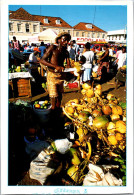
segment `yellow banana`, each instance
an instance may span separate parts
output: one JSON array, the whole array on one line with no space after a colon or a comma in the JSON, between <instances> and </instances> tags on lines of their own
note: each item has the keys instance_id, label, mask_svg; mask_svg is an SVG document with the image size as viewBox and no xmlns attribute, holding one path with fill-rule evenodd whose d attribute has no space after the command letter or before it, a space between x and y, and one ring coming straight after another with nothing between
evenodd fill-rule
<instances>
[{"instance_id":1,"label":"yellow banana","mask_svg":"<svg viewBox=\"0 0 134 195\"><path fill-rule=\"evenodd\" d=\"M92 150L91 145L91 143L89 141L87 142L88 150L87 156L88 160L90 159Z\"/></svg>"}]
</instances>

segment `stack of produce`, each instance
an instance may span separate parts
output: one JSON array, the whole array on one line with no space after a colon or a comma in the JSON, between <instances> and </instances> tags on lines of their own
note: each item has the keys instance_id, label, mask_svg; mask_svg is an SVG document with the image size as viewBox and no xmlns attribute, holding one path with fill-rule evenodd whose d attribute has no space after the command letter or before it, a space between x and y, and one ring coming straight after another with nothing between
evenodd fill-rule
<instances>
[{"instance_id":1,"label":"stack of produce","mask_svg":"<svg viewBox=\"0 0 134 195\"><path fill-rule=\"evenodd\" d=\"M106 97L102 96L102 86L98 85L94 88L90 85L86 83L83 83L81 93L83 94L83 98L79 100L75 99L68 101L63 108L64 114L71 120L74 125L75 130L77 139L75 139L75 145L78 149L80 153L81 159L83 159L85 164L91 162L95 164L104 154L109 156L109 158L114 157L119 157L121 153L125 154L126 142L126 103L119 102L119 101L114 95L109 93ZM78 171L76 169L79 167L75 167L75 175Z\"/></svg>"}]
</instances>

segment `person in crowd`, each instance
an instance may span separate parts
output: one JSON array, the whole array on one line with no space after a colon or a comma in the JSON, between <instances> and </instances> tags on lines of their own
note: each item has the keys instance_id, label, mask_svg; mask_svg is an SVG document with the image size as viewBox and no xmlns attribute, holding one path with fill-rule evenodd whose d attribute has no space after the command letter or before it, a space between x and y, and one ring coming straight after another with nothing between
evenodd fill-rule
<instances>
[{"instance_id":1,"label":"person in crowd","mask_svg":"<svg viewBox=\"0 0 134 195\"><path fill-rule=\"evenodd\" d=\"M88 82L91 83L91 79L92 69L94 57L94 52L92 51L90 51L90 44L88 41L85 45L85 52L82 57L84 56L86 60L84 64L82 66L85 68L82 75L82 83ZM82 61L82 58L81 59Z\"/></svg>"},{"instance_id":2,"label":"person in crowd","mask_svg":"<svg viewBox=\"0 0 134 195\"><path fill-rule=\"evenodd\" d=\"M14 63L14 57L12 53L13 48L12 47L10 42L9 45L9 67L11 67Z\"/></svg>"},{"instance_id":3,"label":"person in crowd","mask_svg":"<svg viewBox=\"0 0 134 195\"><path fill-rule=\"evenodd\" d=\"M39 64L38 57L37 56L39 52L37 51L35 51L29 55L29 59L30 67L34 66Z\"/></svg>"},{"instance_id":4,"label":"person in crowd","mask_svg":"<svg viewBox=\"0 0 134 195\"><path fill-rule=\"evenodd\" d=\"M73 41L71 41L69 47L68 45L69 58L71 58L71 60L75 60L75 54L76 54L75 50L73 46Z\"/></svg>"},{"instance_id":5,"label":"person in crowd","mask_svg":"<svg viewBox=\"0 0 134 195\"><path fill-rule=\"evenodd\" d=\"M47 84L49 96L51 100L52 107L53 113L57 115L56 111L60 110L60 107L62 98L63 86L64 78L63 74L64 76L63 70L64 72L64 61L66 58L67 62L67 66L70 67L69 53L67 50L67 45L71 38L70 34L63 32L64 33L60 33L56 38L56 41L57 45L50 45L40 61L41 66L43 67L43 65L48 67L47 76Z\"/></svg>"},{"instance_id":6,"label":"person in crowd","mask_svg":"<svg viewBox=\"0 0 134 195\"><path fill-rule=\"evenodd\" d=\"M12 47L15 52L20 53L20 42L15 38L17 37L13 36Z\"/></svg>"},{"instance_id":7,"label":"person in crowd","mask_svg":"<svg viewBox=\"0 0 134 195\"><path fill-rule=\"evenodd\" d=\"M104 52L100 58L100 59L97 60L98 66L97 75L98 73L98 80L102 79L102 73L104 69L108 70L106 71L109 72L109 50L107 45L106 44L103 46L103 50Z\"/></svg>"},{"instance_id":8,"label":"person in crowd","mask_svg":"<svg viewBox=\"0 0 134 195\"><path fill-rule=\"evenodd\" d=\"M122 52L119 53L117 61L118 67L119 70L123 65L126 65L126 61L127 57L126 52L126 48L124 45L122 48Z\"/></svg>"},{"instance_id":9,"label":"person in crowd","mask_svg":"<svg viewBox=\"0 0 134 195\"><path fill-rule=\"evenodd\" d=\"M84 49L84 46L82 44L79 48L79 61L81 57Z\"/></svg>"},{"instance_id":10,"label":"person in crowd","mask_svg":"<svg viewBox=\"0 0 134 195\"><path fill-rule=\"evenodd\" d=\"M42 58L46 49L45 44L44 46L44 42L41 42L41 44L39 48L39 50L41 53L40 54L41 59Z\"/></svg>"},{"instance_id":11,"label":"person in crowd","mask_svg":"<svg viewBox=\"0 0 134 195\"><path fill-rule=\"evenodd\" d=\"M122 48L122 51L119 55L117 61L118 69L117 73L115 77L116 89L117 89L119 83L121 82L125 83L125 89L126 87L126 69L123 68L123 66L127 64L127 57L126 48L124 45Z\"/></svg>"},{"instance_id":12,"label":"person in crowd","mask_svg":"<svg viewBox=\"0 0 134 195\"><path fill-rule=\"evenodd\" d=\"M75 42L77 41L73 40L73 45L75 52L75 61L79 60L78 59L79 53L79 45Z\"/></svg>"},{"instance_id":13,"label":"person in crowd","mask_svg":"<svg viewBox=\"0 0 134 195\"><path fill-rule=\"evenodd\" d=\"M109 56L113 56L113 49L112 48L114 47L110 46L109 49Z\"/></svg>"},{"instance_id":14,"label":"person in crowd","mask_svg":"<svg viewBox=\"0 0 134 195\"><path fill-rule=\"evenodd\" d=\"M122 53L122 48L120 46L117 48L116 57L118 59L119 54Z\"/></svg>"}]
</instances>

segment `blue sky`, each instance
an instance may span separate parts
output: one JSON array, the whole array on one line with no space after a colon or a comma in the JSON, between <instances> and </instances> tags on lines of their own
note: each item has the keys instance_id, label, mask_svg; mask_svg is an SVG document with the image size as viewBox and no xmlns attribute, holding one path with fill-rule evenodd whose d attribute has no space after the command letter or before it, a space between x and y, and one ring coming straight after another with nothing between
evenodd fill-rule
<instances>
[{"instance_id":1,"label":"blue sky","mask_svg":"<svg viewBox=\"0 0 134 195\"><path fill-rule=\"evenodd\" d=\"M98 27L106 31L117 30L124 29L127 24L127 6L125 5L76 5L9 5L9 10L15 11L21 7L22 7L31 14L37 15L50 16L60 17L72 26L73 26L81 22L93 23Z\"/></svg>"}]
</instances>

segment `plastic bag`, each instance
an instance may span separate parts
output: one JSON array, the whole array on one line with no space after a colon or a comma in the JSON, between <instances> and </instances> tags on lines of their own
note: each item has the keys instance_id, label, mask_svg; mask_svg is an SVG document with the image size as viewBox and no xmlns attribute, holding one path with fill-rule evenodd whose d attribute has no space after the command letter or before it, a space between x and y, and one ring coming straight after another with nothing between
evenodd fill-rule
<instances>
[{"instance_id":1,"label":"plastic bag","mask_svg":"<svg viewBox=\"0 0 134 195\"><path fill-rule=\"evenodd\" d=\"M54 141L56 148L56 149L59 153L64 154L71 148L72 144L72 142L68 142L70 141L66 138L67 139L62 139L56 140Z\"/></svg>"}]
</instances>

